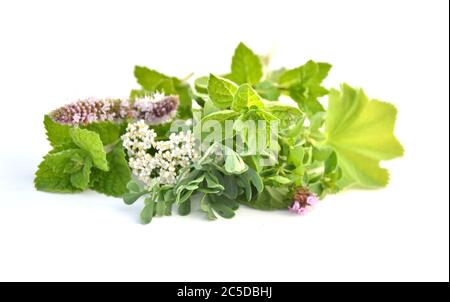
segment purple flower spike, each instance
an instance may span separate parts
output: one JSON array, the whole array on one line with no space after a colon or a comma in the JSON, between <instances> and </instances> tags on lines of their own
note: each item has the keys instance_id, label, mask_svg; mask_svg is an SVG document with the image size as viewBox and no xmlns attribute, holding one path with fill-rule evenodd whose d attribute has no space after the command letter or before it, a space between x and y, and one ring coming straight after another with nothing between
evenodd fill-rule
<instances>
[{"instance_id":1,"label":"purple flower spike","mask_svg":"<svg viewBox=\"0 0 450 302\"><path fill-rule=\"evenodd\" d=\"M166 96L159 94L142 98L137 98L133 100L124 99L92 99L80 100L57 109L49 114L57 123L72 125L83 125L95 122L108 121L119 121L124 119L143 120L152 125L160 124L168 121L174 117L179 104L179 100L178 96Z\"/></svg>"}]
</instances>

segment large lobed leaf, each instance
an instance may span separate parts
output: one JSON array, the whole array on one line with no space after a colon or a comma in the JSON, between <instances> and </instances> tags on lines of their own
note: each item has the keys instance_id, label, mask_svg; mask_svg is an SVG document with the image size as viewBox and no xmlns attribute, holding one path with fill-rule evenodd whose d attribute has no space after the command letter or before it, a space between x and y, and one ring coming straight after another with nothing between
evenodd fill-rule
<instances>
[{"instance_id":1,"label":"large lobed leaf","mask_svg":"<svg viewBox=\"0 0 450 302\"><path fill-rule=\"evenodd\" d=\"M392 159L403 155L403 148L393 133L397 111L395 107L391 104L375 100L369 100L362 90L353 88L343 83L340 91L334 89L330 90L328 110L325 125L326 143L335 149L339 165L342 169L343 175L339 183L342 188L353 185L370 188L382 187L387 185L389 179L388 170L380 167L380 161Z\"/></svg>"}]
</instances>

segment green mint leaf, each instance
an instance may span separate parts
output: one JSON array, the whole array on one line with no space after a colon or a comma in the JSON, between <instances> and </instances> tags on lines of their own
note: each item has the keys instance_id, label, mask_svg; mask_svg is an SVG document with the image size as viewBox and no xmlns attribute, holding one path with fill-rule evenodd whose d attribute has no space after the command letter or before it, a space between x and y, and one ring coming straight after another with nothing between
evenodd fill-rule
<instances>
[{"instance_id":1,"label":"green mint leaf","mask_svg":"<svg viewBox=\"0 0 450 302\"><path fill-rule=\"evenodd\" d=\"M83 166L85 161L85 156L82 154L88 154L85 152L80 150L80 152L74 152L72 157L67 161L63 169L63 173L67 174L71 174L77 172L81 170ZM55 150L53 150L49 153L57 153L65 150L61 150L54 152L53 151Z\"/></svg>"},{"instance_id":2,"label":"green mint leaf","mask_svg":"<svg viewBox=\"0 0 450 302\"><path fill-rule=\"evenodd\" d=\"M103 145L107 145L112 144L118 141L120 137L125 131L126 123L120 123L120 124L109 121L104 121L100 122L97 122L89 124L83 128L87 129L91 131L95 132L99 135Z\"/></svg>"},{"instance_id":3,"label":"green mint leaf","mask_svg":"<svg viewBox=\"0 0 450 302\"><path fill-rule=\"evenodd\" d=\"M270 81L264 81L255 85L255 88L258 94L263 98L270 101L277 101L280 95L280 91L274 83Z\"/></svg>"},{"instance_id":4,"label":"green mint leaf","mask_svg":"<svg viewBox=\"0 0 450 302\"><path fill-rule=\"evenodd\" d=\"M299 108L306 112L310 116L316 113L325 111L325 109L321 103L316 99L320 96L326 95L329 92L325 90L320 94L314 94L312 90L310 90L301 84L295 84L289 88L289 93L292 99L297 102Z\"/></svg>"},{"instance_id":5,"label":"green mint leaf","mask_svg":"<svg viewBox=\"0 0 450 302\"><path fill-rule=\"evenodd\" d=\"M316 62L309 60L308 62L301 66L293 69L285 70L280 76L278 80L278 84L285 86L290 86L294 84L300 83L306 86L320 85L322 81L326 78L331 67L329 63Z\"/></svg>"},{"instance_id":6,"label":"green mint leaf","mask_svg":"<svg viewBox=\"0 0 450 302\"><path fill-rule=\"evenodd\" d=\"M106 158L106 154L101 140L99 134L89 130L76 127L70 129L70 135L74 143L80 148L88 152L90 156L95 167L99 169L104 171L108 171L108 164Z\"/></svg>"},{"instance_id":7,"label":"green mint leaf","mask_svg":"<svg viewBox=\"0 0 450 302\"><path fill-rule=\"evenodd\" d=\"M186 119L192 117L192 104L193 94L191 90L190 85L184 81L180 80L176 78L172 78L174 88L174 92L165 92L168 94L175 94L179 96L180 103L177 110L177 117L181 119Z\"/></svg>"},{"instance_id":8,"label":"green mint leaf","mask_svg":"<svg viewBox=\"0 0 450 302\"><path fill-rule=\"evenodd\" d=\"M233 101L231 105L231 109L238 112L240 111L249 109L253 107L259 108L263 108L264 106L261 98L253 88L248 84L242 84L238 89L234 97Z\"/></svg>"},{"instance_id":9,"label":"green mint leaf","mask_svg":"<svg viewBox=\"0 0 450 302\"><path fill-rule=\"evenodd\" d=\"M99 169L93 169L91 178L90 187L94 190L107 195L110 196L120 197L128 191L127 185L131 179L131 172L125 157L124 150L119 142L106 156L109 168L106 172Z\"/></svg>"},{"instance_id":10,"label":"green mint leaf","mask_svg":"<svg viewBox=\"0 0 450 302\"><path fill-rule=\"evenodd\" d=\"M311 60L299 67L285 71L278 79L278 84L288 90L290 95L297 103L301 109L310 115L324 110L323 106L318 102L318 98L327 94L328 90L321 86L322 81L326 78L331 67L331 65L327 63L317 63Z\"/></svg>"},{"instance_id":11,"label":"green mint leaf","mask_svg":"<svg viewBox=\"0 0 450 302\"><path fill-rule=\"evenodd\" d=\"M130 93L129 99L141 98L146 96L150 93L149 92L143 89L132 89Z\"/></svg>"},{"instance_id":12,"label":"green mint leaf","mask_svg":"<svg viewBox=\"0 0 450 302\"><path fill-rule=\"evenodd\" d=\"M79 171L72 174L70 180L71 184L76 187L82 190L86 190L88 187L90 181L90 177L92 165L92 161L88 155L86 154L84 163L83 168Z\"/></svg>"},{"instance_id":13,"label":"green mint leaf","mask_svg":"<svg viewBox=\"0 0 450 302\"><path fill-rule=\"evenodd\" d=\"M167 82L171 79L167 76L154 70L141 66L135 66L134 73L138 83L147 91L154 92L163 87L168 85Z\"/></svg>"},{"instance_id":14,"label":"green mint leaf","mask_svg":"<svg viewBox=\"0 0 450 302\"><path fill-rule=\"evenodd\" d=\"M238 89L238 86L232 82L224 78L214 76L213 74L210 74L207 88L209 97L215 106L220 109L224 109L229 108L233 100L235 94Z\"/></svg>"},{"instance_id":15,"label":"green mint leaf","mask_svg":"<svg viewBox=\"0 0 450 302\"><path fill-rule=\"evenodd\" d=\"M68 125L63 125L54 121L49 115L45 115L44 120L44 124L46 131L48 140L53 147L65 145L69 148L73 146L71 137L69 132L71 127Z\"/></svg>"},{"instance_id":16,"label":"green mint leaf","mask_svg":"<svg viewBox=\"0 0 450 302\"><path fill-rule=\"evenodd\" d=\"M232 60L231 71L230 78L235 82L240 85L246 83L251 84L255 84L259 82L263 75L263 67L261 63L260 58L250 49L242 43L240 43L235 50Z\"/></svg>"},{"instance_id":17,"label":"green mint leaf","mask_svg":"<svg viewBox=\"0 0 450 302\"><path fill-rule=\"evenodd\" d=\"M403 148L394 135L394 129L397 111L395 107L391 104L375 100L369 100L361 89L355 89L343 83L340 91L332 89L330 93L328 109L325 126L326 143L334 149L337 155L338 164L342 169L343 175L338 184L342 187L353 185L372 188L386 186L389 178L387 169L381 168L379 164L381 160L388 160L403 155Z\"/></svg>"},{"instance_id":18,"label":"green mint leaf","mask_svg":"<svg viewBox=\"0 0 450 302\"><path fill-rule=\"evenodd\" d=\"M69 149L54 153L48 153L40 164L36 173L34 183L37 190L51 192L58 192L62 193L83 191L83 182L78 179L72 182L72 175L85 168L80 163L81 160L89 155L84 151L79 149Z\"/></svg>"}]
</instances>

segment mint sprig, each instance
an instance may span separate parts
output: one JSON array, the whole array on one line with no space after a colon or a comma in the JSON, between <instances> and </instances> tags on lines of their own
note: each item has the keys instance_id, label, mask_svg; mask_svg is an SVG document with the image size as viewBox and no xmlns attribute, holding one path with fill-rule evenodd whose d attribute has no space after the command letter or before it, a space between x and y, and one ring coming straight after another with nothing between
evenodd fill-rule
<instances>
[{"instance_id":1,"label":"mint sprig","mask_svg":"<svg viewBox=\"0 0 450 302\"><path fill-rule=\"evenodd\" d=\"M53 148L44 158L36 173L35 186L39 191L72 193L83 191L89 188L108 195L117 197L121 196L127 191L126 184L131 178L131 174L120 140L124 130L123 124L118 124L107 121L89 124L84 126L72 126L59 124L46 115L43 119L48 139Z\"/></svg>"}]
</instances>

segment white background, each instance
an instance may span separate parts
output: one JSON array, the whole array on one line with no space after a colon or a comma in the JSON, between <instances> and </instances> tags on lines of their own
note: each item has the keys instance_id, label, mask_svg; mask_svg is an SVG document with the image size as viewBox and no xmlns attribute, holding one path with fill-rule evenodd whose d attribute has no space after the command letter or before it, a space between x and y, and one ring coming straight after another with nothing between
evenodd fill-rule
<instances>
[{"instance_id":1,"label":"white background","mask_svg":"<svg viewBox=\"0 0 450 302\"><path fill-rule=\"evenodd\" d=\"M449 281L449 78L448 1L280 1L51 1L2 1L0 5L0 120L1 124L0 241L0 280L99 281L103 280L180 281L445 281ZM234 219L209 222L197 210L188 217L175 216L156 219L145 227L138 220L141 204L126 207L120 199L108 198L93 192L71 195L36 192L33 186L33 174L42 157L49 149L42 122L44 114L54 108L81 97L127 96L130 89L136 87L132 71L135 64L146 65L168 74L182 77L192 72L201 75L211 72L221 73L228 71L233 50L240 40L259 53L274 51L272 67L301 65L309 59L333 63L333 68L326 84L331 87L345 81L352 85L364 87L369 96L393 102L399 109L396 133L406 150L404 158L384 164L391 169L391 183L386 189L371 191L351 191L327 198L305 217L292 216L286 211L267 213L242 207Z\"/></svg>"}]
</instances>

